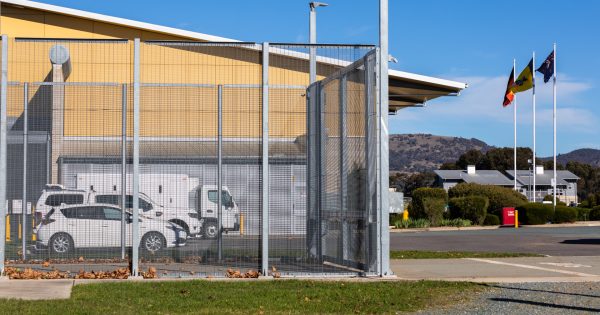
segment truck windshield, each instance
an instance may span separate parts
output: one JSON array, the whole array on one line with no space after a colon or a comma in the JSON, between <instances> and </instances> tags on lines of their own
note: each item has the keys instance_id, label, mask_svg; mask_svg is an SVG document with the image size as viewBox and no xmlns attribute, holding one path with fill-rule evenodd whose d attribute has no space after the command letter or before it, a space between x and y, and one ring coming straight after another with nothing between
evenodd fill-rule
<instances>
[{"instance_id":1,"label":"truck windshield","mask_svg":"<svg viewBox=\"0 0 600 315\"><path fill-rule=\"evenodd\" d=\"M231 195L226 191L222 191L222 196L221 201L223 206L229 207L233 206L233 203ZM208 200L214 203L218 203L218 199L217 198L218 194L218 190L209 190L208 193Z\"/></svg>"}]
</instances>

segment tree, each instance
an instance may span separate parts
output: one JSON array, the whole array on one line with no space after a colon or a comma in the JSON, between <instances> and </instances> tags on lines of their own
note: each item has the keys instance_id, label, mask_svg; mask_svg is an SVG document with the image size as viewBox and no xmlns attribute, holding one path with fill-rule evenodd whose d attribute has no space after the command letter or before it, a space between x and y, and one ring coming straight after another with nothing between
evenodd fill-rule
<instances>
[{"instance_id":1,"label":"tree","mask_svg":"<svg viewBox=\"0 0 600 315\"><path fill-rule=\"evenodd\" d=\"M425 173L397 173L390 176L390 187L395 188L400 191L401 191L407 196L411 196L413 191L416 189L424 187L429 187L433 186L435 179L435 174L431 172Z\"/></svg>"}]
</instances>

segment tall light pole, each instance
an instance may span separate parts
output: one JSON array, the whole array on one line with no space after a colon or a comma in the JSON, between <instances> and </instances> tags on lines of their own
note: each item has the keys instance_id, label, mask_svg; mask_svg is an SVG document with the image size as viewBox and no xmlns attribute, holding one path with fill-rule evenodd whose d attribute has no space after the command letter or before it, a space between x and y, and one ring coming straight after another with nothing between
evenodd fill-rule
<instances>
[{"instance_id":1,"label":"tall light pole","mask_svg":"<svg viewBox=\"0 0 600 315\"><path fill-rule=\"evenodd\" d=\"M316 7L324 7L329 5L327 3L317 2L309 2L310 11L309 22L309 44L316 44ZM309 72L310 74L310 85L316 81L316 47L311 46L310 49Z\"/></svg>"}]
</instances>

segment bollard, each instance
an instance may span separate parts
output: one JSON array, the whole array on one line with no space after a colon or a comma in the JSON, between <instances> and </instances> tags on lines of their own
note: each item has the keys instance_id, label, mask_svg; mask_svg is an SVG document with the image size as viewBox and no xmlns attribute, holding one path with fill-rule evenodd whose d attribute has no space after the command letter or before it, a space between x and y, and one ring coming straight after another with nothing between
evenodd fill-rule
<instances>
[{"instance_id":1,"label":"bollard","mask_svg":"<svg viewBox=\"0 0 600 315\"><path fill-rule=\"evenodd\" d=\"M244 235L244 217L243 213L240 213L240 235Z\"/></svg>"},{"instance_id":2,"label":"bollard","mask_svg":"<svg viewBox=\"0 0 600 315\"><path fill-rule=\"evenodd\" d=\"M403 221L407 221L409 218L409 213L407 209L405 209L403 213Z\"/></svg>"},{"instance_id":3,"label":"bollard","mask_svg":"<svg viewBox=\"0 0 600 315\"><path fill-rule=\"evenodd\" d=\"M5 226L6 231L6 235L5 238L6 242L10 242L11 241L11 237L10 220L10 216L8 215L6 215Z\"/></svg>"},{"instance_id":4,"label":"bollard","mask_svg":"<svg viewBox=\"0 0 600 315\"><path fill-rule=\"evenodd\" d=\"M518 210L515 210L515 227L517 230L519 226L518 219Z\"/></svg>"},{"instance_id":5,"label":"bollard","mask_svg":"<svg viewBox=\"0 0 600 315\"><path fill-rule=\"evenodd\" d=\"M19 221L18 228L18 239L21 240L22 236L22 226L20 222Z\"/></svg>"},{"instance_id":6,"label":"bollard","mask_svg":"<svg viewBox=\"0 0 600 315\"><path fill-rule=\"evenodd\" d=\"M36 235L33 231L34 231L36 226L35 223L35 218L32 214L31 223L32 221L32 241L36 241L37 240L37 236Z\"/></svg>"}]
</instances>

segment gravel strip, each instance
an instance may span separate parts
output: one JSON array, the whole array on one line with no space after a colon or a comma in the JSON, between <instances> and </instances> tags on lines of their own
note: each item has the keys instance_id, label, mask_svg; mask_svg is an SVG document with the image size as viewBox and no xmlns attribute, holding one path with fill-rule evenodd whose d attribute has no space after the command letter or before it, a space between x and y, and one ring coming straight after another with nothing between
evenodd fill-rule
<instances>
[{"instance_id":1,"label":"gravel strip","mask_svg":"<svg viewBox=\"0 0 600 315\"><path fill-rule=\"evenodd\" d=\"M451 306L443 309L433 309L417 313L419 314L525 314L529 315L542 314L585 314L600 313L600 283L583 283L536 283L514 284L489 284L490 289L478 294L469 302Z\"/></svg>"}]
</instances>

